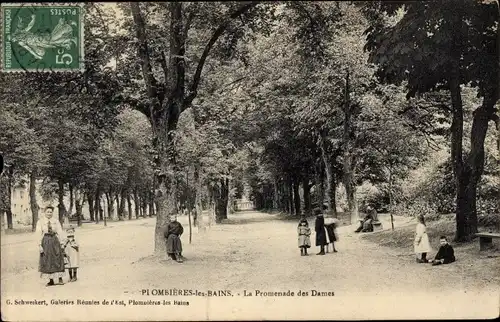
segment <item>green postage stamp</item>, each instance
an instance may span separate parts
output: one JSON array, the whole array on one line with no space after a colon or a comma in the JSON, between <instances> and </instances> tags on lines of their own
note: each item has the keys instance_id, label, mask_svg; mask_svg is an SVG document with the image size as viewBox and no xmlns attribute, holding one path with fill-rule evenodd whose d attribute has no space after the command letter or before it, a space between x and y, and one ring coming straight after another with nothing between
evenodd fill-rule
<instances>
[{"instance_id":1,"label":"green postage stamp","mask_svg":"<svg viewBox=\"0 0 500 322\"><path fill-rule=\"evenodd\" d=\"M34 3L20 3L16 4L1 4L2 38L1 72L73 72L84 71L84 39L83 8L82 4Z\"/></svg>"}]
</instances>

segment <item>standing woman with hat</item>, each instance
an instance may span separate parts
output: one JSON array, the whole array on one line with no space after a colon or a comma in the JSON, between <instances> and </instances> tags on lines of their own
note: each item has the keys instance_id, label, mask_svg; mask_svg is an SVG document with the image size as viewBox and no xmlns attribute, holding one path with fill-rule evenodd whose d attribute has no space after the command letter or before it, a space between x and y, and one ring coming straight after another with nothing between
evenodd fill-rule
<instances>
[{"instance_id":1,"label":"standing woman with hat","mask_svg":"<svg viewBox=\"0 0 500 322\"><path fill-rule=\"evenodd\" d=\"M40 253L39 264L39 270L42 278L48 278L49 280L47 286L55 285L54 280L56 277L58 280L58 284L60 285L64 284L62 278L65 272L64 261L63 242L65 238L62 227L58 219L53 217L54 207L50 206L45 208L45 215L38 220L36 227L36 232L39 236L39 249Z\"/></svg>"}]
</instances>

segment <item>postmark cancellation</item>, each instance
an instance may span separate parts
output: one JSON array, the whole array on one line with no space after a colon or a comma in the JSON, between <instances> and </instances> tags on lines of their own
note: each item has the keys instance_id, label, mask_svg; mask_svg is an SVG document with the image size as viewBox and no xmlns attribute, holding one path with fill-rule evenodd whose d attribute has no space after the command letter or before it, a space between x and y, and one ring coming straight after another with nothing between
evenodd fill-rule
<instances>
[{"instance_id":1,"label":"postmark cancellation","mask_svg":"<svg viewBox=\"0 0 500 322\"><path fill-rule=\"evenodd\" d=\"M84 70L84 12L82 4L68 3L64 4L56 3L10 3L1 5L2 44L1 67L1 72L78 72Z\"/></svg>"}]
</instances>

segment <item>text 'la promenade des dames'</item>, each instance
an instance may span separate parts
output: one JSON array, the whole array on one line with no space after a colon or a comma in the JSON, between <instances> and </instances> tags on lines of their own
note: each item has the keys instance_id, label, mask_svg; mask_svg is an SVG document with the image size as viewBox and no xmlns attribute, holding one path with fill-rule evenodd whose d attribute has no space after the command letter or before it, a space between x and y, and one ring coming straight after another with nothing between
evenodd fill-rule
<instances>
[{"instance_id":1,"label":"text 'la promenade des dames'","mask_svg":"<svg viewBox=\"0 0 500 322\"><path fill-rule=\"evenodd\" d=\"M228 297L237 296L250 297L254 296L259 297L283 297L306 296L335 296L335 292L331 291L309 290L301 290L295 291L289 290L283 291L261 290L244 290L239 292L235 292L230 290L213 290L203 291L188 289L145 289L141 290L141 295L154 296L189 296L212 297Z\"/></svg>"}]
</instances>

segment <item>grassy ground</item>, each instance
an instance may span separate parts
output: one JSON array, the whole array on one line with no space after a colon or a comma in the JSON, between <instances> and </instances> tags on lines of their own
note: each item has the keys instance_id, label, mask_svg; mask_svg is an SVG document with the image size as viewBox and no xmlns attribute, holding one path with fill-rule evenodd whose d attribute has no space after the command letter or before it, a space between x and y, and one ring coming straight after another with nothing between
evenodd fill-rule
<instances>
[{"instance_id":1,"label":"grassy ground","mask_svg":"<svg viewBox=\"0 0 500 322\"><path fill-rule=\"evenodd\" d=\"M449 266L450 270L459 274L465 274L472 277L494 281L500 281L500 248L500 240L493 240L494 245L493 249L479 252L479 241L476 239L468 243L454 243L453 240L455 232L455 223L448 215L446 217L440 220L427 223L427 230L433 250L433 253L428 254L428 258L433 258L439 247L439 236L445 235L455 250L457 261ZM400 227L394 231L388 230L374 233L364 234L362 238L366 240L387 248L398 254L397 256L415 256L413 252L413 245L416 221L411 221L405 226ZM496 228L490 227L484 227L479 231L497 232Z\"/></svg>"}]
</instances>

